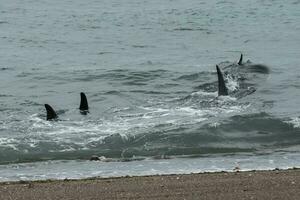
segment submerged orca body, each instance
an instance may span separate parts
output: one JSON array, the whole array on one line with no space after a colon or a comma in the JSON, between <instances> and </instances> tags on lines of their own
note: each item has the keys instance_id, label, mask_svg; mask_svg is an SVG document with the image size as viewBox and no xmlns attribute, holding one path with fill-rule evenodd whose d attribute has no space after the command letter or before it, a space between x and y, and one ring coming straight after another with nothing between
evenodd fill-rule
<instances>
[{"instance_id":1,"label":"submerged orca body","mask_svg":"<svg viewBox=\"0 0 300 200\"><path fill-rule=\"evenodd\" d=\"M85 115L89 112L88 109L88 102L86 96L83 92L80 93L81 99L79 109L81 114ZM57 114L54 110L49 104L45 104L46 111L47 113L47 118L45 119L50 120L54 120L58 119L58 115Z\"/></svg>"},{"instance_id":2,"label":"submerged orca body","mask_svg":"<svg viewBox=\"0 0 300 200\"><path fill-rule=\"evenodd\" d=\"M235 76L239 76L238 75L247 77L247 75L249 75L253 73L256 74L269 74L269 69L267 66L260 64L254 64L249 60L248 59L245 63L243 60L243 54L241 54L241 55L238 62L231 63L229 62L220 63L219 65L223 70L226 75L228 73Z\"/></svg>"}]
</instances>

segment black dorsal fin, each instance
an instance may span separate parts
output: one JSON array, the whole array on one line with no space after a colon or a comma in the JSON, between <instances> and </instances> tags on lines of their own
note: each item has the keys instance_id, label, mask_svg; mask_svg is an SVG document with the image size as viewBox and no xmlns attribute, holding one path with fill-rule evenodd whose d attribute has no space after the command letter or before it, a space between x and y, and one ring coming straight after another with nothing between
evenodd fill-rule
<instances>
[{"instance_id":1,"label":"black dorsal fin","mask_svg":"<svg viewBox=\"0 0 300 200\"><path fill-rule=\"evenodd\" d=\"M223 95L224 96L228 95L228 91L226 86L225 83L223 75L221 71L218 66L217 64L216 66L218 77L218 95L221 96Z\"/></svg>"},{"instance_id":2,"label":"black dorsal fin","mask_svg":"<svg viewBox=\"0 0 300 200\"><path fill-rule=\"evenodd\" d=\"M243 59L243 55L242 53L238 62L238 65L242 65Z\"/></svg>"},{"instance_id":3,"label":"black dorsal fin","mask_svg":"<svg viewBox=\"0 0 300 200\"><path fill-rule=\"evenodd\" d=\"M79 111L88 112L89 107L88 106L88 102L86 96L82 91L80 94L81 97L80 106L79 108L81 110Z\"/></svg>"},{"instance_id":4,"label":"black dorsal fin","mask_svg":"<svg viewBox=\"0 0 300 200\"><path fill-rule=\"evenodd\" d=\"M50 105L46 104L45 103L45 107L47 112L47 120L51 120L59 118L58 117L56 113L52 107Z\"/></svg>"}]
</instances>

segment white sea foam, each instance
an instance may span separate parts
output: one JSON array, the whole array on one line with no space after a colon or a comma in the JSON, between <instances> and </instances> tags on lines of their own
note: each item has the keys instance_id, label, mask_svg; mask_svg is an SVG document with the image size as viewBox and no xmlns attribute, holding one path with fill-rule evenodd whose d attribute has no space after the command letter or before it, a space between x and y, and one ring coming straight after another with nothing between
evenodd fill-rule
<instances>
[{"instance_id":1,"label":"white sea foam","mask_svg":"<svg viewBox=\"0 0 300 200\"><path fill-rule=\"evenodd\" d=\"M6 147L10 148L14 150L18 150L17 145L19 142L17 139L13 138L2 137L4 138L0 138L0 146L5 147Z\"/></svg>"},{"instance_id":2,"label":"white sea foam","mask_svg":"<svg viewBox=\"0 0 300 200\"><path fill-rule=\"evenodd\" d=\"M239 86L239 82L236 80L231 76L226 76L227 83L226 86L230 91L234 91L238 90Z\"/></svg>"},{"instance_id":3,"label":"white sea foam","mask_svg":"<svg viewBox=\"0 0 300 200\"><path fill-rule=\"evenodd\" d=\"M201 91L194 92L190 95L195 96L208 96L217 97L218 96L218 92L217 91L215 92L209 92L203 91L199 90Z\"/></svg>"},{"instance_id":4,"label":"white sea foam","mask_svg":"<svg viewBox=\"0 0 300 200\"><path fill-rule=\"evenodd\" d=\"M300 118L299 117L295 117L291 119L292 120L284 121L289 124L290 124L295 128L300 128Z\"/></svg>"}]
</instances>

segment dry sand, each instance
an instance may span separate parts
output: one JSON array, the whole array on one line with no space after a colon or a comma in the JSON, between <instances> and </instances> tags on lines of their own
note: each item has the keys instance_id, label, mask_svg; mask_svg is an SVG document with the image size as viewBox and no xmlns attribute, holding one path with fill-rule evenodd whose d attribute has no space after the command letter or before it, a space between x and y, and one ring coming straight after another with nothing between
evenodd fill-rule
<instances>
[{"instance_id":1,"label":"dry sand","mask_svg":"<svg viewBox=\"0 0 300 200\"><path fill-rule=\"evenodd\" d=\"M210 199L214 200L219 199L228 199L232 200L239 199L282 199L286 200L291 199L295 200L300 198L300 169L292 170L257 171L247 172L228 172L181 175L173 175L134 177L88 179L82 180L46 181L0 183L0 200L20 199L29 200L33 199L40 200L61 200L65 199L72 200L78 199L82 200L93 199L154 199L158 200L169 199Z\"/></svg>"}]
</instances>

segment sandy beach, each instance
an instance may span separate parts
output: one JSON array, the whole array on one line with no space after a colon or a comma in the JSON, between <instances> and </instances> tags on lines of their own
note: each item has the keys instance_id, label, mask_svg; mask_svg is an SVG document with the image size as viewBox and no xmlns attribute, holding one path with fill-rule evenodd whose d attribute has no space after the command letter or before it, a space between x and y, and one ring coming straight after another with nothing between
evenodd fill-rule
<instances>
[{"instance_id":1,"label":"sandy beach","mask_svg":"<svg viewBox=\"0 0 300 200\"><path fill-rule=\"evenodd\" d=\"M23 199L48 200L75 199L85 200L98 199L198 199L286 199L299 199L300 193L300 169L290 170L257 171L245 172L228 172L208 173L181 175L162 175L138 177L104 178L98 178L79 180L64 180L60 181L56 180L25 182L9 182L0 184L0 200Z\"/></svg>"}]
</instances>

